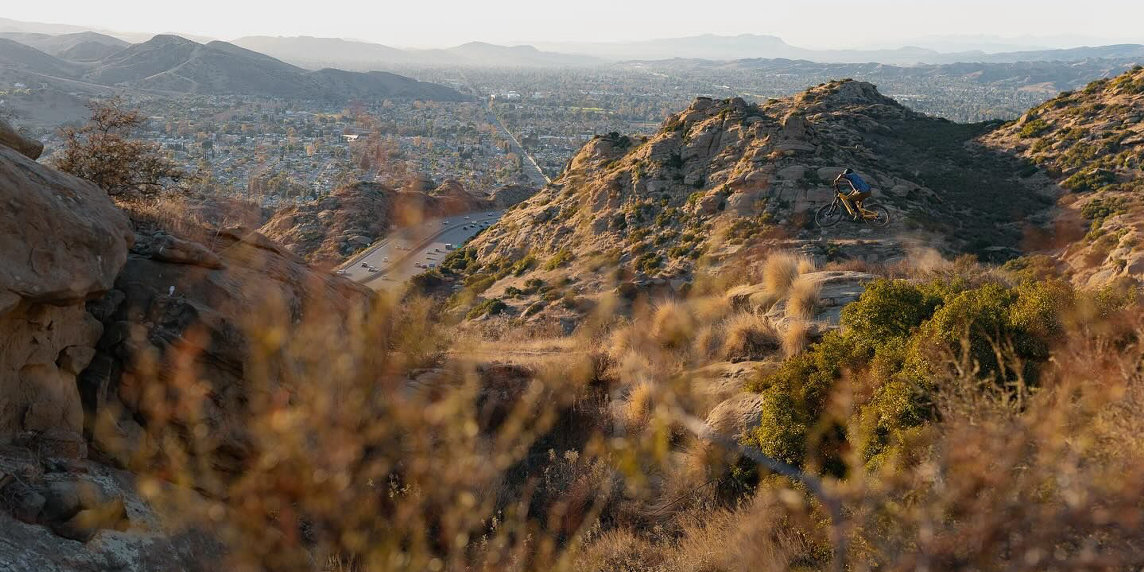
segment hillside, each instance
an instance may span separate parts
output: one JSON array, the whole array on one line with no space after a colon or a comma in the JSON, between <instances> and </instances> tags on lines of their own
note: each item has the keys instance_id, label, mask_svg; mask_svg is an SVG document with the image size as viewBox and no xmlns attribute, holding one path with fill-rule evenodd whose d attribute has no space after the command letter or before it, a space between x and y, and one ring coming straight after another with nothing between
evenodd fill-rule
<instances>
[{"instance_id":1,"label":"hillside","mask_svg":"<svg viewBox=\"0 0 1144 572\"><path fill-rule=\"evenodd\" d=\"M478 283L489 300L529 289L524 285L534 279L552 283L572 279L575 291L588 297L626 283L637 285L670 284L677 288L693 281L697 274L738 252L769 244L798 248L821 262L857 257L879 263L903 259L906 249L918 244L951 255L970 252L984 259L1003 260L1015 256L1028 227L1046 222L1055 196L1051 190L1030 188L1020 182L1021 161L977 144L974 139L989 132L996 124L961 125L920 115L879 93L873 85L848 80L820 85L799 95L755 106L738 99L716 101L700 97L686 110L667 119L657 134L645 140L614 134L597 138L583 148L558 181L515 209L444 265L468 284ZM891 209L896 221L890 228L876 231L847 221L825 232L813 224L813 211L831 200L830 181L845 167L855 168L876 188L874 199ZM504 300L515 313L538 301L536 295Z\"/></svg>"},{"instance_id":2,"label":"hillside","mask_svg":"<svg viewBox=\"0 0 1144 572\"><path fill-rule=\"evenodd\" d=\"M64 61L39 50L12 39L0 38L0 65L8 72L28 72L66 78L74 78L80 73L82 68L72 63Z\"/></svg>"},{"instance_id":3,"label":"hillside","mask_svg":"<svg viewBox=\"0 0 1144 572\"><path fill-rule=\"evenodd\" d=\"M985 141L991 147L1022 156L1039 167L1048 177L1031 178L1029 183L1062 188L1069 193L1061 198L1055 234L1049 242L1037 245L1051 249L1079 284L1097 286L1119 277L1144 278L1144 253L1137 245L1144 236L1144 205L1141 201L1141 192L1144 188L1144 68L1138 67L1115 78L1094 82L1082 90L1062 94L988 136Z\"/></svg>"},{"instance_id":4,"label":"hillside","mask_svg":"<svg viewBox=\"0 0 1144 572\"><path fill-rule=\"evenodd\" d=\"M80 62L90 62L99 60L127 47L130 43L114 37L94 32L82 32L56 35L36 33L1 32L0 38L10 39L35 48L56 57L66 60Z\"/></svg>"},{"instance_id":5,"label":"hillside","mask_svg":"<svg viewBox=\"0 0 1144 572\"><path fill-rule=\"evenodd\" d=\"M462 101L467 97L450 88L389 73L360 73L329 69L308 71L262 54L224 42L215 41L203 44L174 35L158 35L147 41L121 48L94 35L78 34L71 38L35 36L36 42L47 47L59 48L59 58L14 40L0 38L0 76L15 81L47 81L70 91L99 89L103 86L180 93L259 96L280 98L344 100L367 97L451 101ZM64 61L63 57L75 58L78 62Z\"/></svg>"},{"instance_id":6,"label":"hillside","mask_svg":"<svg viewBox=\"0 0 1144 572\"><path fill-rule=\"evenodd\" d=\"M468 193L456 182L448 181L429 192L397 191L375 183L362 182L337 188L330 195L312 202L281 208L259 231L310 263L323 267L332 267L388 234L391 228L416 224L427 218L447 216L490 208L491 202Z\"/></svg>"}]
</instances>

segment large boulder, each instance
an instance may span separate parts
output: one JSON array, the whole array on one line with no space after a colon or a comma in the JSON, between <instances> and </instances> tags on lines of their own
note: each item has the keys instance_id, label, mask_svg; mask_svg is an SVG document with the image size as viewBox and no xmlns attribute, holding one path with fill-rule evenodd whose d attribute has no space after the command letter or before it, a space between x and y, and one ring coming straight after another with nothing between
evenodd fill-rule
<instances>
[{"instance_id":1,"label":"large boulder","mask_svg":"<svg viewBox=\"0 0 1144 572\"><path fill-rule=\"evenodd\" d=\"M280 381L279 362L252 364L252 341L267 333L259 328L273 324L286 328L313 317L335 317L333 322L348 324L352 315L363 315L373 295L368 289L328 273L315 271L299 257L260 234L244 229L219 230L211 247L181 245L178 251L195 256L169 256L162 246L172 244L169 236L161 232L141 233L109 296L88 306L103 322L105 332L99 344L99 354L80 380L85 406L95 418L93 447L125 463L143 435L142 427L157 420L189 433L206 428L213 443L210 462L220 472L236 474L253 451L247 430L248 406L258 387L255 376L275 386ZM154 397L189 376L203 385L205 394L198 404L171 407Z\"/></svg>"},{"instance_id":2,"label":"large boulder","mask_svg":"<svg viewBox=\"0 0 1144 572\"><path fill-rule=\"evenodd\" d=\"M154 570L187 571L219 570L224 564L224 550L220 542L195 526L193 522L159 514L140 491L134 476L91 461L77 461L65 466L43 458L26 449L0 446L0 569L15 572L64 572L116 570L126 572L142 572ZM186 508L204 511L205 501L193 492L164 485L165 489L176 492Z\"/></svg>"},{"instance_id":3,"label":"large boulder","mask_svg":"<svg viewBox=\"0 0 1144 572\"><path fill-rule=\"evenodd\" d=\"M83 417L75 376L87 366L103 328L85 311L84 302L109 290L125 262L133 234L128 219L97 186L37 163L13 149L0 144L0 254L0 443L9 441L25 433L43 434L54 431L77 433L82 430Z\"/></svg>"}]
</instances>

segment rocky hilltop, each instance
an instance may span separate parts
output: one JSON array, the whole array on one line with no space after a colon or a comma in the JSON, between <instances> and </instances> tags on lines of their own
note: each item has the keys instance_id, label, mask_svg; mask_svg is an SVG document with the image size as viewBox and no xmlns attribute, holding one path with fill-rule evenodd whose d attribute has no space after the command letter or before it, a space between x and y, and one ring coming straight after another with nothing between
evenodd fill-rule
<instances>
[{"instance_id":1,"label":"rocky hilltop","mask_svg":"<svg viewBox=\"0 0 1144 572\"><path fill-rule=\"evenodd\" d=\"M324 267L333 267L387 235L392 228L414 225L427 219L513 206L534 193L534 189L512 186L499 189L493 194L479 196L468 191L456 180L448 180L429 191L397 190L373 182L360 182L340 187L321 199L279 209L259 231L310 263Z\"/></svg>"},{"instance_id":2,"label":"rocky hilltop","mask_svg":"<svg viewBox=\"0 0 1144 572\"><path fill-rule=\"evenodd\" d=\"M998 260L1014 256L1028 227L1042 225L1055 198L1054 191L1021 184L1022 160L977 142L997 124L962 125L918 114L879 93L872 84L847 80L823 84L793 97L751 106L741 99L719 100L699 98L687 109L668 118L654 136L639 139L614 133L591 140L572 160L563 176L511 212L444 265L470 284L477 283L486 299L499 298L513 311L524 311L538 302L528 284L576 280L574 290L587 295L614 288L618 283L680 285L690 282L699 266L716 264L730 254L767 242L797 249L821 261L857 256L883 262L902 258L909 244L923 245L950 254L967 252ZM890 209L897 222L880 232L847 222L825 232L813 225L813 211L831 200L830 183L845 166L857 170L876 188L875 199Z\"/></svg>"},{"instance_id":3,"label":"rocky hilltop","mask_svg":"<svg viewBox=\"0 0 1144 572\"><path fill-rule=\"evenodd\" d=\"M1031 237L1029 248L1045 249L1059 260L1078 285L1097 286L1119 278L1128 277L1138 280L1144 277L1144 254L1137 245L1144 236L1144 205L1141 201L1141 192L1144 188L1144 68L1138 67L1115 78L1094 82L1082 90L1064 94L1031 110L1020 118L988 135L984 140L990 147L1021 156L1038 168L1038 175L1026 178L1029 185L1063 191L1052 234Z\"/></svg>"}]
</instances>

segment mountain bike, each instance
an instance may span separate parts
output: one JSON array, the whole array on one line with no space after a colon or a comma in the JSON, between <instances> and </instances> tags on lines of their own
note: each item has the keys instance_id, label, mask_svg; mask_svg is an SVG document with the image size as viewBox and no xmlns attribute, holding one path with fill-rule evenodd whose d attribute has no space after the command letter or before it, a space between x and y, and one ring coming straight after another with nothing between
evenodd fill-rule
<instances>
[{"instance_id":1,"label":"mountain bike","mask_svg":"<svg viewBox=\"0 0 1144 572\"><path fill-rule=\"evenodd\" d=\"M816 223L821 227L825 228L833 226L843 219L844 213L848 213L855 221L860 220L874 227L881 228L888 226L891 221L889 211L884 207L868 200L860 207L851 203L847 195L840 190L840 186L835 184L833 188L835 195L833 202L818 209L815 216Z\"/></svg>"}]
</instances>

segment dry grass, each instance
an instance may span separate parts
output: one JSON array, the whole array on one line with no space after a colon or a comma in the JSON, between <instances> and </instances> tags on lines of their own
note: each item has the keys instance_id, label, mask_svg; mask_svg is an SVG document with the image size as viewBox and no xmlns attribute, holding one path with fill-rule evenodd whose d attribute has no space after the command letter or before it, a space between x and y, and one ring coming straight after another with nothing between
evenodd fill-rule
<instances>
[{"instance_id":1,"label":"dry grass","mask_svg":"<svg viewBox=\"0 0 1144 572\"><path fill-rule=\"evenodd\" d=\"M804 276L800 276L794 280L789 289L785 309L786 317L796 320L808 320L814 318L820 303L821 284Z\"/></svg>"},{"instance_id":2,"label":"dry grass","mask_svg":"<svg viewBox=\"0 0 1144 572\"><path fill-rule=\"evenodd\" d=\"M291 570L326 562L326 570L748 570L823 569L831 566L828 518L803 489L685 437L675 412L702 413L708 400L692 371L712 361L778 351L792 357L807 348L810 324L793 318L781 335L760 315L730 310L724 299L707 297L635 308L630 316L586 322L583 333L558 341L506 334L493 344L475 332L451 333L436 322L429 300L380 300L368 315L347 318L314 311L294 325L272 310L247 324L251 358L240 418L247 441L239 474L220 472L214 461L235 456L209 424L218 407L195 373L196 349L177 346L172 372L157 372L157 363L141 364L131 372L141 390L141 439L122 443L149 497L190 526L210 528L232 549L217 570ZM1037 391L1021 393L1021 400L974 376L972 364L958 364L937 380L939 419L896 437L876 464L861 460L858 443L843 451L846 479L827 479L827 491L845 504L849 569L1118 569L1144 566L1144 500L1138 490L1144 476L1144 394L1142 318L1129 312L1128 322L1109 328L1089 316L1069 329ZM883 380L871 371L838 379L823 425L856 441L862 419L855 413ZM799 262L790 256L773 264L794 275L784 289L789 308L812 308L818 294L797 277ZM100 418L96 431L114 434L115 415ZM211 496L207 501L190 501L191 488Z\"/></svg>"},{"instance_id":3,"label":"dry grass","mask_svg":"<svg viewBox=\"0 0 1144 572\"><path fill-rule=\"evenodd\" d=\"M789 253L776 253L768 257L763 265L763 283L766 295L771 299L778 300L785 299L792 285L799 275L803 259Z\"/></svg>"},{"instance_id":4,"label":"dry grass","mask_svg":"<svg viewBox=\"0 0 1144 572\"><path fill-rule=\"evenodd\" d=\"M720 358L731 360L757 360L776 352L780 346L779 336L774 326L767 318L749 312L737 313L722 324L723 334L723 340L720 352Z\"/></svg>"},{"instance_id":5,"label":"dry grass","mask_svg":"<svg viewBox=\"0 0 1144 572\"><path fill-rule=\"evenodd\" d=\"M172 235L199 243L211 248L214 244L218 229L232 227L257 228L263 223L261 209L253 203L220 197L194 197L173 193L165 193L153 197L117 199L117 206L126 211L139 230L145 231L162 230Z\"/></svg>"},{"instance_id":6,"label":"dry grass","mask_svg":"<svg viewBox=\"0 0 1144 572\"><path fill-rule=\"evenodd\" d=\"M666 348L682 348L688 345L691 335L695 332L697 323L689 306L679 301L673 300L667 300L656 305L650 326L650 337Z\"/></svg>"},{"instance_id":7,"label":"dry grass","mask_svg":"<svg viewBox=\"0 0 1144 572\"><path fill-rule=\"evenodd\" d=\"M810 343L810 326L807 322L800 320L789 320L781 336L781 344L784 354L789 357L799 354L806 350Z\"/></svg>"}]
</instances>

